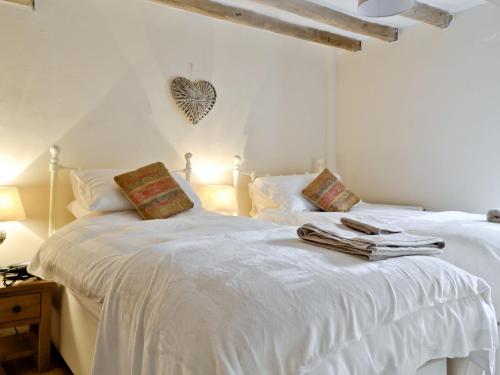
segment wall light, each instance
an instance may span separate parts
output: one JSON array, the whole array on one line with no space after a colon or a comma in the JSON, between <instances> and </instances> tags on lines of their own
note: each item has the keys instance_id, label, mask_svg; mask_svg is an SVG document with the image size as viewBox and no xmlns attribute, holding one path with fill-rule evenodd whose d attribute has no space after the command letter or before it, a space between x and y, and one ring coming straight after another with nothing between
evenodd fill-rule
<instances>
[{"instance_id":1,"label":"wall light","mask_svg":"<svg viewBox=\"0 0 500 375\"><path fill-rule=\"evenodd\" d=\"M222 214L235 216L238 210L235 191L234 186L211 185L207 187L207 201L206 208L210 211L216 212Z\"/></svg>"},{"instance_id":2,"label":"wall light","mask_svg":"<svg viewBox=\"0 0 500 375\"><path fill-rule=\"evenodd\" d=\"M4 155L0 154L0 169L2 172L0 178L0 185L9 185L23 170L26 167L22 165L17 161L13 160L11 157Z\"/></svg>"},{"instance_id":3,"label":"wall light","mask_svg":"<svg viewBox=\"0 0 500 375\"><path fill-rule=\"evenodd\" d=\"M409 10L414 7L414 0L358 0L358 14L369 17L385 17L397 15Z\"/></svg>"},{"instance_id":4,"label":"wall light","mask_svg":"<svg viewBox=\"0 0 500 375\"><path fill-rule=\"evenodd\" d=\"M195 166L193 170L193 173L196 178L198 182L204 185L213 184L223 183L225 174L227 168L223 167L218 164L205 161L197 161Z\"/></svg>"}]
</instances>

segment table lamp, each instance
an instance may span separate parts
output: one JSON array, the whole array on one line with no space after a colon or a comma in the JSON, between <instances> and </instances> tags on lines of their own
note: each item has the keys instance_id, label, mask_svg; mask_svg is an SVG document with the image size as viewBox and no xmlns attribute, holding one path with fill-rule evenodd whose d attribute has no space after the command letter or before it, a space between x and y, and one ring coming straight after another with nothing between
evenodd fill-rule
<instances>
[{"instance_id":1,"label":"table lamp","mask_svg":"<svg viewBox=\"0 0 500 375\"><path fill-rule=\"evenodd\" d=\"M207 203L206 207L208 210L227 215L231 215L235 216L238 210L238 206L237 204L235 190L233 186L209 185L207 189Z\"/></svg>"},{"instance_id":2,"label":"table lamp","mask_svg":"<svg viewBox=\"0 0 500 375\"><path fill-rule=\"evenodd\" d=\"M21 221L26 219L25 211L17 188L13 187L0 187L0 222L17 221ZM6 232L0 229L0 245L4 242L6 238Z\"/></svg>"}]
</instances>

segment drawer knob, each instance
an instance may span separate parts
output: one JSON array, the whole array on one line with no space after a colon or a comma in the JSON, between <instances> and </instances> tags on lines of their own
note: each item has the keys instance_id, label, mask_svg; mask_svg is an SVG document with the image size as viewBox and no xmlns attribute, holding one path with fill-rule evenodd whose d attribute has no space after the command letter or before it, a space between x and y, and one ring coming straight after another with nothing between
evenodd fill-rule
<instances>
[{"instance_id":1,"label":"drawer knob","mask_svg":"<svg viewBox=\"0 0 500 375\"><path fill-rule=\"evenodd\" d=\"M15 312L16 314L22 311L20 310L22 309L21 306L17 305L15 305L12 310L14 314Z\"/></svg>"}]
</instances>

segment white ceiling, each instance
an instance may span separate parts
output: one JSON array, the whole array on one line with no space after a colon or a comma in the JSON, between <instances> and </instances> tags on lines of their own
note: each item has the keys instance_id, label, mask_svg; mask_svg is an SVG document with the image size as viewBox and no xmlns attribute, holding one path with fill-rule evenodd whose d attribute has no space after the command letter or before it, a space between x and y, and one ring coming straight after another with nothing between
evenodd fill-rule
<instances>
[{"instance_id":1,"label":"white ceiling","mask_svg":"<svg viewBox=\"0 0 500 375\"><path fill-rule=\"evenodd\" d=\"M218 2L229 5L251 10L283 20L304 26L308 26L327 31L353 37L362 40L367 38L361 35L349 32L322 24L317 22L269 7L257 4L249 0L216 0ZM381 23L395 27L402 28L408 27L418 22L404 17L398 16L382 18L371 18L361 17L356 14L356 10L357 0L306 0L316 3L368 20L368 21ZM419 0L422 2L454 13L458 13L484 3L484 0Z\"/></svg>"}]
</instances>

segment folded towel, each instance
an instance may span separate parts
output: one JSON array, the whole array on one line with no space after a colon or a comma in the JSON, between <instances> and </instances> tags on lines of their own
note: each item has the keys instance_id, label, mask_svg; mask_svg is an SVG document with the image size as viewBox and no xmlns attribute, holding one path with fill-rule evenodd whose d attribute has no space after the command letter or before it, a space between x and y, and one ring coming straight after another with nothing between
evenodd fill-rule
<instances>
[{"instance_id":1,"label":"folded towel","mask_svg":"<svg viewBox=\"0 0 500 375\"><path fill-rule=\"evenodd\" d=\"M419 236L410 234L403 232L390 234L368 235L364 235L345 226L337 223L326 228L311 224L306 224L298 229L298 236L305 242L318 246L350 254L363 256L371 260L381 260L396 257L414 255L429 255L436 256L442 254L442 250L445 246L444 240L435 237Z\"/></svg>"},{"instance_id":2,"label":"folded towel","mask_svg":"<svg viewBox=\"0 0 500 375\"><path fill-rule=\"evenodd\" d=\"M493 209L487 212L487 219L489 222L496 223L500 223L500 209Z\"/></svg>"},{"instance_id":3,"label":"folded towel","mask_svg":"<svg viewBox=\"0 0 500 375\"><path fill-rule=\"evenodd\" d=\"M383 221L376 217L370 216L364 216L360 219L353 217L341 217L341 223L350 228L357 231L372 235L385 234L390 234L404 232L401 228L397 226Z\"/></svg>"}]
</instances>

